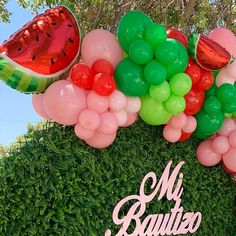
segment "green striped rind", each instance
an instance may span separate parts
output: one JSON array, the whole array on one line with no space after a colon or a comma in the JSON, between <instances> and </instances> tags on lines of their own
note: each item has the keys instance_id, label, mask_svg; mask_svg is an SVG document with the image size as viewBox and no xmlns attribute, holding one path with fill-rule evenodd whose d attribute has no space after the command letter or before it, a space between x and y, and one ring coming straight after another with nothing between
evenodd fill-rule
<instances>
[{"instance_id":1,"label":"green striped rind","mask_svg":"<svg viewBox=\"0 0 236 236\"><path fill-rule=\"evenodd\" d=\"M199 39L200 35L195 33L194 32L190 38L189 37L188 50L189 54L192 59L196 60L196 54L197 46Z\"/></svg>"},{"instance_id":2,"label":"green striped rind","mask_svg":"<svg viewBox=\"0 0 236 236\"><path fill-rule=\"evenodd\" d=\"M47 78L43 78L32 76L18 69L4 58L0 56L0 80L1 80L5 83L12 88L24 93L39 93L44 91L54 82L60 79L60 77Z\"/></svg>"}]
</instances>

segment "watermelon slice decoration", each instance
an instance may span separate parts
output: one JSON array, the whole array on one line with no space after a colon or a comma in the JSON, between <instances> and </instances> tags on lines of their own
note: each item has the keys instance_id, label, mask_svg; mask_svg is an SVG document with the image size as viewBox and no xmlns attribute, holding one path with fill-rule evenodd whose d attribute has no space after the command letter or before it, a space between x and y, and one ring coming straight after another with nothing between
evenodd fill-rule
<instances>
[{"instance_id":1,"label":"watermelon slice decoration","mask_svg":"<svg viewBox=\"0 0 236 236\"><path fill-rule=\"evenodd\" d=\"M70 68L75 61L79 54L81 42L81 39L79 25L72 11L67 6L60 6L48 10L43 14L36 16L32 21L28 23L21 29L14 34L0 46L0 79L12 88L25 93L37 93L45 91L48 86L60 78L60 76Z\"/></svg>"},{"instance_id":2,"label":"watermelon slice decoration","mask_svg":"<svg viewBox=\"0 0 236 236\"><path fill-rule=\"evenodd\" d=\"M190 57L195 60L201 67L207 70L214 71L219 70L228 66L233 60L229 52L220 45L212 40L203 35L197 34L194 33L190 38L189 41L188 49Z\"/></svg>"}]
</instances>

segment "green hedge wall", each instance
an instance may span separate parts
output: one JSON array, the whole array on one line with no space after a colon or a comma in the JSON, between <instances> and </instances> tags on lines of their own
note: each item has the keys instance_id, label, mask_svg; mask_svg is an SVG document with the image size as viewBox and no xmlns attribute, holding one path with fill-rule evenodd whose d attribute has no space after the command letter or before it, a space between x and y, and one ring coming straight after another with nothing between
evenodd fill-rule
<instances>
[{"instance_id":1,"label":"green hedge wall","mask_svg":"<svg viewBox=\"0 0 236 236\"><path fill-rule=\"evenodd\" d=\"M235 206L236 188L230 177L221 166L213 168L203 168L195 159L195 152L198 142L193 139L184 143L170 144L163 140L161 128L151 127L139 121L130 128L120 130L116 141L110 148L103 150L92 149L76 138L71 129L56 125L41 130L30 132L27 137L32 139L26 142L19 148L12 151L9 156L0 159L0 235L14 236L35 235L76 235L87 236L104 235L105 230L109 228L116 232L117 230L112 221L112 211L117 202L128 195L138 193L141 180L150 171L154 171L159 177L170 159L176 164L185 159L186 163L182 169L185 175L184 180L184 192L182 198L182 205L186 211L201 211L203 216L201 227L195 235L208 236L231 236L236 230L236 213ZM169 212L174 203L163 199L159 202L155 201L148 206L147 214L165 212Z\"/></svg>"}]
</instances>

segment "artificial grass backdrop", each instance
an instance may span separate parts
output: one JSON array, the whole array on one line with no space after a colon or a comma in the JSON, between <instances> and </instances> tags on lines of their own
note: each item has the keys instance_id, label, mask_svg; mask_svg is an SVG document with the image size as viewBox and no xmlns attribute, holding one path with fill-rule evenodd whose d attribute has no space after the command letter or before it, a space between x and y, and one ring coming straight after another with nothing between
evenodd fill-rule
<instances>
[{"instance_id":1,"label":"artificial grass backdrop","mask_svg":"<svg viewBox=\"0 0 236 236\"><path fill-rule=\"evenodd\" d=\"M173 160L175 165L184 159L187 163L183 166L184 180L184 192L182 196L182 205L185 211L201 211L203 217L201 226L195 235L208 236L231 236L236 230L236 217L235 204L236 188L230 177L221 166L210 168L203 168L195 159L195 153L197 145L197 141L193 139L184 143L170 144L163 140L161 128L150 127L140 121L129 128L120 130L116 141L110 148L103 150L96 150L89 147L77 139L69 127L65 128L56 124L43 130L31 132L27 136L33 139L23 144L21 148L13 150L9 156L0 160L0 235L38 235L76 235L87 236L104 235L105 230L109 228L114 232L118 232L112 221L112 211L117 202L130 194L138 194L140 183L147 172L154 171L159 177L169 160ZM147 214L168 213L175 203L162 199L160 203L155 199L148 207Z\"/></svg>"}]
</instances>

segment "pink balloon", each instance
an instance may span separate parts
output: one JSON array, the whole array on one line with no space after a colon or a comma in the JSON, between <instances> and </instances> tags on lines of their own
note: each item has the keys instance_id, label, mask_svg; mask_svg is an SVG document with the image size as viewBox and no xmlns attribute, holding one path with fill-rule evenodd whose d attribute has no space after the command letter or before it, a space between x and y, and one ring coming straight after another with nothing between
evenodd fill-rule
<instances>
[{"instance_id":1,"label":"pink balloon","mask_svg":"<svg viewBox=\"0 0 236 236\"><path fill-rule=\"evenodd\" d=\"M227 75L235 79L233 80L236 80L236 61L234 61L234 62L229 65L229 66L224 69L224 70L226 74Z\"/></svg>"},{"instance_id":2,"label":"pink balloon","mask_svg":"<svg viewBox=\"0 0 236 236\"><path fill-rule=\"evenodd\" d=\"M77 137L83 140L85 140L89 139L93 137L95 133L95 130L88 130L83 128L80 124L76 124L74 130Z\"/></svg>"},{"instance_id":3,"label":"pink balloon","mask_svg":"<svg viewBox=\"0 0 236 236\"><path fill-rule=\"evenodd\" d=\"M92 66L93 62L94 62L99 59L105 59L112 63L113 67L115 68L119 62L123 59L123 53L121 48L115 36L110 32L106 30L100 29L96 29L86 34L82 42L81 50L81 54L84 61L87 65Z\"/></svg>"},{"instance_id":4,"label":"pink balloon","mask_svg":"<svg viewBox=\"0 0 236 236\"><path fill-rule=\"evenodd\" d=\"M169 142L173 143L177 142L180 138L182 133L181 129L176 129L169 125L166 125L163 131L163 135L165 139Z\"/></svg>"},{"instance_id":5,"label":"pink balloon","mask_svg":"<svg viewBox=\"0 0 236 236\"><path fill-rule=\"evenodd\" d=\"M95 111L88 109L86 109L82 111L79 116L79 122L81 126L85 129L90 130L95 130L99 127L101 123L101 119L99 114Z\"/></svg>"},{"instance_id":6,"label":"pink balloon","mask_svg":"<svg viewBox=\"0 0 236 236\"><path fill-rule=\"evenodd\" d=\"M213 151L212 146L212 140L205 140L198 146L197 153L197 158L200 163L205 166L214 166L218 164L222 159L222 155L219 154Z\"/></svg>"},{"instance_id":7,"label":"pink balloon","mask_svg":"<svg viewBox=\"0 0 236 236\"><path fill-rule=\"evenodd\" d=\"M216 134L227 137L235 130L236 130L236 125L233 119L227 118L229 119L225 119L225 120L222 127L218 133Z\"/></svg>"},{"instance_id":8,"label":"pink balloon","mask_svg":"<svg viewBox=\"0 0 236 236\"><path fill-rule=\"evenodd\" d=\"M97 92L91 91L88 96L87 99L87 104L88 108L95 111L100 114L103 113L108 110L109 106L109 102L108 97L104 96L101 96L96 93Z\"/></svg>"},{"instance_id":9,"label":"pink balloon","mask_svg":"<svg viewBox=\"0 0 236 236\"><path fill-rule=\"evenodd\" d=\"M216 137L213 141L212 139L212 147L213 151L219 154L223 154L228 152L230 148L230 146L228 138L224 136L220 136Z\"/></svg>"},{"instance_id":10,"label":"pink balloon","mask_svg":"<svg viewBox=\"0 0 236 236\"><path fill-rule=\"evenodd\" d=\"M126 96L121 92L117 90L115 90L109 97L109 105L110 109L116 111L120 111L124 109L126 105L127 101Z\"/></svg>"},{"instance_id":11,"label":"pink balloon","mask_svg":"<svg viewBox=\"0 0 236 236\"><path fill-rule=\"evenodd\" d=\"M100 133L107 134L112 134L116 132L118 128L118 122L115 116L110 112L106 112L101 115L101 122L100 126L97 131Z\"/></svg>"},{"instance_id":12,"label":"pink balloon","mask_svg":"<svg viewBox=\"0 0 236 236\"><path fill-rule=\"evenodd\" d=\"M127 97L127 101L125 109L128 113L135 113L140 111L141 107L141 101L139 97Z\"/></svg>"},{"instance_id":13,"label":"pink balloon","mask_svg":"<svg viewBox=\"0 0 236 236\"><path fill-rule=\"evenodd\" d=\"M216 28L209 33L208 37L210 38L219 44L223 47L235 57L236 57L236 38L233 32L226 28Z\"/></svg>"},{"instance_id":14,"label":"pink balloon","mask_svg":"<svg viewBox=\"0 0 236 236\"><path fill-rule=\"evenodd\" d=\"M46 111L44 107L43 98L44 100L44 94L33 94L32 97L32 104L35 110L39 115L45 119L49 120L50 118Z\"/></svg>"},{"instance_id":15,"label":"pink balloon","mask_svg":"<svg viewBox=\"0 0 236 236\"><path fill-rule=\"evenodd\" d=\"M181 130L187 123L187 117L184 113L180 113L182 114L172 116L172 117L169 122L169 125L176 129Z\"/></svg>"},{"instance_id":16,"label":"pink balloon","mask_svg":"<svg viewBox=\"0 0 236 236\"><path fill-rule=\"evenodd\" d=\"M229 137L229 142L232 147L236 148L236 130L232 132Z\"/></svg>"},{"instance_id":17,"label":"pink balloon","mask_svg":"<svg viewBox=\"0 0 236 236\"><path fill-rule=\"evenodd\" d=\"M60 80L52 84L46 91L44 97L44 106L46 111L51 118L60 124L67 125L72 125L77 123L79 114L86 106L86 96L84 90L74 85L68 81L64 80Z\"/></svg>"},{"instance_id":18,"label":"pink balloon","mask_svg":"<svg viewBox=\"0 0 236 236\"><path fill-rule=\"evenodd\" d=\"M122 111L112 111L112 112L116 118L118 122L118 125L121 126L125 125L127 121L128 117L128 115L126 111L124 110L120 110Z\"/></svg>"},{"instance_id":19,"label":"pink balloon","mask_svg":"<svg viewBox=\"0 0 236 236\"><path fill-rule=\"evenodd\" d=\"M216 86L219 87L221 85L226 83L231 84L233 85L235 81L235 79L227 74L225 70L226 69L222 69L219 73L216 78Z\"/></svg>"},{"instance_id":20,"label":"pink balloon","mask_svg":"<svg viewBox=\"0 0 236 236\"><path fill-rule=\"evenodd\" d=\"M105 148L111 145L114 141L116 137L116 132L111 134L105 134L97 132L95 132L94 136L92 138L85 140L86 143L92 147L100 149Z\"/></svg>"},{"instance_id":21,"label":"pink balloon","mask_svg":"<svg viewBox=\"0 0 236 236\"><path fill-rule=\"evenodd\" d=\"M223 162L227 169L228 168L230 171L235 172L236 172L236 148L231 148L227 153L223 155Z\"/></svg>"},{"instance_id":22,"label":"pink balloon","mask_svg":"<svg viewBox=\"0 0 236 236\"><path fill-rule=\"evenodd\" d=\"M125 124L120 127L126 127L130 126L135 123L138 118L138 113L127 113L127 120Z\"/></svg>"},{"instance_id":23,"label":"pink balloon","mask_svg":"<svg viewBox=\"0 0 236 236\"><path fill-rule=\"evenodd\" d=\"M193 133L195 130L197 126L197 122L194 116L187 116L187 121L185 125L182 130L186 133Z\"/></svg>"}]
</instances>

